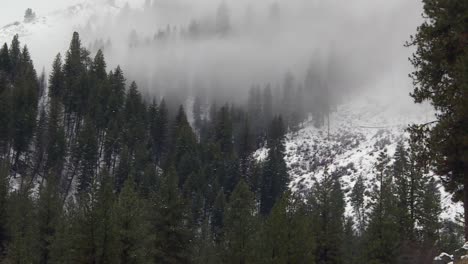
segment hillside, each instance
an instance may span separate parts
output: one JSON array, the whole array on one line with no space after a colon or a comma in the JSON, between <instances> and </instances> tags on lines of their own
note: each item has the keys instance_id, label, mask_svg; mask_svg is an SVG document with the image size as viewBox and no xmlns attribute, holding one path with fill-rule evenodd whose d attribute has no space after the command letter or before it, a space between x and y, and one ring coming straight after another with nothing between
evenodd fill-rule
<instances>
[{"instance_id":1,"label":"hillside","mask_svg":"<svg viewBox=\"0 0 468 264\"><path fill-rule=\"evenodd\" d=\"M350 203L350 194L357 178L360 174L364 178L366 190L370 192L375 176L374 166L380 152L385 151L389 156L393 156L397 143L408 136L405 130L409 124L418 123L423 123L433 120L432 114L429 106L401 106L396 108L387 101L396 102L402 98L388 101L374 97L366 96L362 98L353 100L346 104L339 106L330 116L329 135L327 125L321 128L316 128L311 120L304 123L299 131L289 133L286 138L286 161L291 179L290 188L296 192L308 191L315 181L319 181L325 172L340 177L342 187L346 194L347 205L346 210L347 215L354 215L353 209ZM453 219L463 212L462 204L453 204L450 194L445 192L443 186L439 185L442 198L442 210L441 219ZM259 160L265 159L267 152L264 148L254 153Z\"/></svg>"}]
</instances>

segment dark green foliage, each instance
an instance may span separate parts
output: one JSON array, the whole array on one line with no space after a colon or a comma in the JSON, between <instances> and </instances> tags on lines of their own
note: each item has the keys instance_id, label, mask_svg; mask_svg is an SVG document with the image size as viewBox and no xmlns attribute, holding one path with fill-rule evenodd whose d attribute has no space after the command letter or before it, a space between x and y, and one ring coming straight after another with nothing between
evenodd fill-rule
<instances>
[{"instance_id":1,"label":"dark green foliage","mask_svg":"<svg viewBox=\"0 0 468 264\"><path fill-rule=\"evenodd\" d=\"M221 240L222 236L222 232L224 224L224 215L225 211L226 203L224 192L223 190L220 190L217 195L214 204L212 215L211 224L211 228L214 238L214 240L218 242Z\"/></svg>"},{"instance_id":2,"label":"dark green foliage","mask_svg":"<svg viewBox=\"0 0 468 264\"><path fill-rule=\"evenodd\" d=\"M97 140L95 136L96 132L95 128L91 121L87 120L83 129L80 133L78 138L78 142L76 146L74 151L76 155L75 160L76 158L77 163L76 163L78 175L78 192L88 192L94 183L98 156L98 147Z\"/></svg>"},{"instance_id":3,"label":"dark green foliage","mask_svg":"<svg viewBox=\"0 0 468 264\"><path fill-rule=\"evenodd\" d=\"M117 245L118 250L115 253L118 259L117 263L147 263L151 256L152 251L150 250L152 238L149 224L147 220L147 209L146 205L136 192L132 179L128 179L119 195L115 205L115 222Z\"/></svg>"},{"instance_id":4,"label":"dark green foliage","mask_svg":"<svg viewBox=\"0 0 468 264\"><path fill-rule=\"evenodd\" d=\"M61 112L62 114L62 109L59 100L55 99L51 99L50 104L49 116L48 123L48 134L47 147L46 145L47 158L45 162L45 167L44 171L47 173L50 172L60 178L62 171L66 153L66 142L64 129L62 123L63 118Z\"/></svg>"},{"instance_id":5,"label":"dark green foliage","mask_svg":"<svg viewBox=\"0 0 468 264\"><path fill-rule=\"evenodd\" d=\"M271 124L268 137L268 157L265 163L260 188L260 212L264 215L269 214L276 201L280 198L282 194L286 189L289 182L289 178L286 165L284 158L284 129L282 119L281 117L275 117Z\"/></svg>"},{"instance_id":6,"label":"dark green foliage","mask_svg":"<svg viewBox=\"0 0 468 264\"><path fill-rule=\"evenodd\" d=\"M60 196L58 185L58 179L54 174L49 174L48 178L44 185L39 189L39 198L37 203L38 213L37 211L38 227L38 234L39 240L38 251L39 263L43 264L50 263L52 258L52 246L55 241L57 229L62 213L62 200Z\"/></svg>"},{"instance_id":7,"label":"dark green foliage","mask_svg":"<svg viewBox=\"0 0 468 264\"><path fill-rule=\"evenodd\" d=\"M315 230L317 233L317 249L315 254L317 263L343 263L342 247L344 236L344 210L345 206L344 199L344 195L341 189L341 185L338 179L326 173L320 181L315 183L309 196L309 206L311 207L312 217L316 223Z\"/></svg>"},{"instance_id":8,"label":"dark green foliage","mask_svg":"<svg viewBox=\"0 0 468 264\"><path fill-rule=\"evenodd\" d=\"M366 235L365 240L367 252L367 256L369 263L395 263L397 259L397 255L401 233L399 233L397 199L394 193L393 179L388 164L390 160L386 152L380 152L376 166L376 181L373 189L371 193L371 197L372 201L370 206L372 210L369 216L369 224Z\"/></svg>"},{"instance_id":9,"label":"dark green foliage","mask_svg":"<svg viewBox=\"0 0 468 264\"><path fill-rule=\"evenodd\" d=\"M250 191L248 186L245 182L241 180L231 195L224 214L224 231L223 248L224 252L223 257L223 263L248 263L255 262L255 254L254 247L257 235L258 221L256 214L256 210L254 202L254 194Z\"/></svg>"},{"instance_id":10,"label":"dark green foliage","mask_svg":"<svg viewBox=\"0 0 468 264\"><path fill-rule=\"evenodd\" d=\"M366 224L365 205L364 201L365 195L365 190L364 180L362 176L363 175L359 175L353 187L351 194L351 201L354 211L355 211L358 223L358 230L361 235L364 232Z\"/></svg>"},{"instance_id":11,"label":"dark green foliage","mask_svg":"<svg viewBox=\"0 0 468 264\"><path fill-rule=\"evenodd\" d=\"M412 96L417 104L426 101L430 102L437 112L436 123L413 127L412 132L414 136L421 132L427 137L427 143L431 156L430 160L436 168L436 173L444 178L444 183L447 190L453 193L456 200L464 201L465 215L465 223L468 223L468 192L463 190L468 190L468 142L467 138L468 128L468 76L467 72L468 64L467 32L468 22L468 3L464 1L442 0L424 0L424 15L427 19L418 27L416 35L412 37L408 45L415 46L416 50L411 61L416 70L411 74L415 86ZM468 224L465 224L465 240L468 240Z\"/></svg>"},{"instance_id":12,"label":"dark green foliage","mask_svg":"<svg viewBox=\"0 0 468 264\"><path fill-rule=\"evenodd\" d=\"M315 234L313 233L311 220L306 208L306 204L302 202L300 197L293 197L290 193L286 192L281 199L277 202L270 215L263 226L261 241L264 241L260 245L261 263L313 263L315 259Z\"/></svg>"},{"instance_id":13,"label":"dark green foliage","mask_svg":"<svg viewBox=\"0 0 468 264\"><path fill-rule=\"evenodd\" d=\"M2 71L7 74L11 74L12 66L9 53L8 47L6 43L5 42L0 51L0 71Z\"/></svg>"},{"instance_id":14,"label":"dark green foliage","mask_svg":"<svg viewBox=\"0 0 468 264\"><path fill-rule=\"evenodd\" d=\"M7 242L8 236L7 226L8 220L8 212L7 208L8 204L8 195L10 186L9 185L8 178L9 165L5 162L1 162L0 165L0 259L1 261L6 253Z\"/></svg>"},{"instance_id":15,"label":"dark green foliage","mask_svg":"<svg viewBox=\"0 0 468 264\"><path fill-rule=\"evenodd\" d=\"M289 75L285 78L284 93L277 89L254 87L249 96L247 110L231 102L219 107L214 103L209 112L205 106L206 97L196 93L193 109L194 130L189 122L190 116L179 103L186 100L168 92L159 103L147 99L133 81L128 88L120 66L107 74L105 59L101 50L91 60L89 51L83 48L78 34L74 33L63 64L59 54L55 59L49 79L49 94L45 95L45 73L38 79L28 49L21 49L17 35L10 46L4 45L0 54L0 262L11 263L428 263L440 249L452 251L461 243L460 226L453 222L439 223L440 207L439 181L430 177L430 147L413 134L409 141L400 143L393 158L381 153L375 172L376 182L372 182L367 175L358 176L352 189L342 191L339 175L324 173L311 189L288 193L289 177L285 159L285 133L296 129L305 116L301 105L304 89ZM344 217L344 191L349 192L356 218ZM315 120L323 123L330 102L324 101L316 107ZM264 147L269 154L261 163L255 157L255 151ZM314 75L314 89L326 89L319 76ZM369 202L368 184L374 186Z\"/></svg>"},{"instance_id":16,"label":"dark green foliage","mask_svg":"<svg viewBox=\"0 0 468 264\"><path fill-rule=\"evenodd\" d=\"M37 237L35 216L34 203L31 197L30 189L22 188L10 194L7 209L8 207L8 216L7 227L9 239L9 242L7 246L5 259L6 263L33 263L37 261L37 256L38 242Z\"/></svg>"},{"instance_id":17,"label":"dark green foliage","mask_svg":"<svg viewBox=\"0 0 468 264\"><path fill-rule=\"evenodd\" d=\"M62 60L60 53L58 53L53 63L52 67L52 71L49 78L49 96L52 98L63 98L65 91L64 75L63 71Z\"/></svg>"},{"instance_id":18,"label":"dark green foliage","mask_svg":"<svg viewBox=\"0 0 468 264\"><path fill-rule=\"evenodd\" d=\"M191 230L188 225L189 221L187 207L178 189L178 178L175 170L171 165L161 178L159 190L151 200L152 206L152 221L153 231L155 235L154 248L154 261L157 263L189 263L190 255Z\"/></svg>"}]
</instances>

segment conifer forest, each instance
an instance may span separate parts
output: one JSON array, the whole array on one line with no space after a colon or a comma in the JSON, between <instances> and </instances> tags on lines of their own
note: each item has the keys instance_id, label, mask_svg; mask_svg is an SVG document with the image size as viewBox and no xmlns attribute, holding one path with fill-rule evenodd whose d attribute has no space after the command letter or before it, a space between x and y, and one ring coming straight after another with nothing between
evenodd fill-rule
<instances>
[{"instance_id":1,"label":"conifer forest","mask_svg":"<svg viewBox=\"0 0 468 264\"><path fill-rule=\"evenodd\" d=\"M0 213L0 263L13 264L81 263L86 264L192 263L199 264L233 263L322 264L460 264L468 262L468 0L363 0L353 1L299 0L283 1L221 0L133 0L21 1L1 2L0 17ZM8 13L20 9L17 22L11 23Z\"/></svg>"}]
</instances>

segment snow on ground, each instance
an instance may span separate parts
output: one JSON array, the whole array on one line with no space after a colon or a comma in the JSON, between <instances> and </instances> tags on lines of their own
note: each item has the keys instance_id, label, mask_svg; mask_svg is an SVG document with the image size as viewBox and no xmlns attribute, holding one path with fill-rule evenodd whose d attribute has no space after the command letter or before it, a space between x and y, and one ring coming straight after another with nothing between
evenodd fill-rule
<instances>
[{"instance_id":1,"label":"snow on ground","mask_svg":"<svg viewBox=\"0 0 468 264\"><path fill-rule=\"evenodd\" d=\"M362 175L367 190L371 190L375 173L374 168L380 151L386 151L389 156L393 156L397 142L407 136L405 130L408 124L429 122L433 117L427 107L412 108L396 107L391 104L385 104L373 98L365 98L339 107L330 117L329 135L327 125L321 128L316 128L311 120L304 123L303 128L296 132L289 133L286 137L286 161L291 178L290 189L296 192L307 191L316 180L320 180L324 173L344 175L340 179L347 203L346 210L346 216L353 216L354 212L350 200L351 191L359 175ZM443 211L441 219L454 219L456 215L462 212L462 206L451 201L450 194L446 193L441 185L442 205ZM254 156L259 160L265 159L267 155L267 149L259 149ZM366 196L366 201L370 200Z\"/></svg>"},{"instance_id":2,"label":"snow on ground","mask_svg":"<svg viewBox=\"0 0 468 264\"><path fill-rule=\"evenodd\" d=\"M56 54L62 52L62 58L64 58L63 52L68 49L73 31L79 31L84 28L88 29L98 22L102 22L109 17L114 16L119 12L120 8L115 5L111 5L103 1L94 1L88 0L64 9L57 10L43 16L39 16L34 20L28 23L21 21L16 21L4 26L0 25L0 44L6 43L10 45L13 36L17 34L22 45L27 44L38 72L44 67L49 69ZM86 40L83 45L87 46Z\"/></svg>"}]
</instances>

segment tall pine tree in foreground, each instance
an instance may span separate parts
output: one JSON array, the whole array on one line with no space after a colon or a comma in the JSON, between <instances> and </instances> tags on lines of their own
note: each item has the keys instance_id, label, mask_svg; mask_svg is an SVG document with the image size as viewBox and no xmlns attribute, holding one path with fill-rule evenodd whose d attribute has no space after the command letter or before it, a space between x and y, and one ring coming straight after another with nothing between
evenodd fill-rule
<instances>
[{"instance_id":1,"label":"tall pine tree in foreground","mask_svg":"<svg viewBox=\"0 0 468 264\"><path fill-rule=\"evenodd\" d=\"M418 27L417 32L406 45L417 47L411 61L416 70L411 74L415 86L412 96L417 104L426 101L431 103L437 112L435 121L424 125L414 126L412 130L413 134L421 134L428 137L427 143L431 154L431 160L437 174L442 176L447 191L454 193L455 200L464 202L465 220L465 240L468 241L468 138L468 38L467 32L468 24L468 1L441 0L424 0L424 22Z\"/></svg>"}]
</instances>

